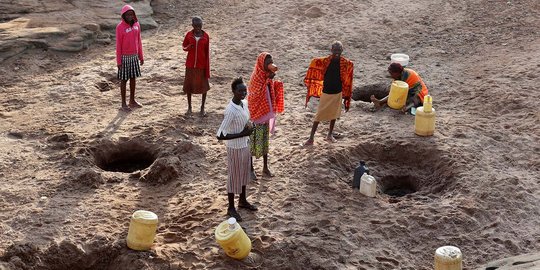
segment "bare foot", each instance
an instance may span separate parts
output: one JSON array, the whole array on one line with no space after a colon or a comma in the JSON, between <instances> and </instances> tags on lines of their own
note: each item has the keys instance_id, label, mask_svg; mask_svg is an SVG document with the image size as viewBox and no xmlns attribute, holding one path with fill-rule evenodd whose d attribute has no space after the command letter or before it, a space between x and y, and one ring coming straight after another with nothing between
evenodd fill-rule
<instances>
[{"instance_id":1,"label":"bare foot","mask_svg":"<svg viewBox=\"0 0 540 270\"><path fill-rule=\"evenodd\" d=\"M331 143L335 143L338 141L332 136L327 136L325 139L326 141Z\"/></svg>"},{"instance_id":2,"label":"bare foot","mask_svg":"<svg viewBox=\"0 0 540 270\"><path fill-rule=\"evenodd\" d=\"M192 111L191 108L188 108L187 112L184 114L187 116L191 116L192 115Z\"/></svg>"},{"instance_id":3,"label":"bare foot","mask_svg":"<svg viewBox=\"0 0 540 270\"><path fill-rule=\"evenodd\" d=\"M377 99L376 98L374 95L371 95L370 97L372 104L373 102L376 110L377 110L381 108L382 106L379 100Z\"/></svg>"},{"instance_id":4,"label":"bare foot","mask_svg":"<svg viewBox=\"0 0 540 270\"><path fill-rule=\"evenodd\" d=\"M314 142L312 139L309 139L301 145L304 147L313 146Z\"/></svg>"},{"instance_id":5,"label":"bare foot","mask_svg":"<svg viewBox=\"0 0 540 270\"><path fill-rule=\"evenodd\" d=\"M120 109L118 109L124 112L131 112L132 110L131 108L126 105L122 105Z\"/></svg>"},{"instance_id":6,"label":"bare foot","mask_svg":"<svg viewBox=\"0 0 540 270\"><path fill-rule=\"evenodd\" d=\"M199 114L200 117L206 117L207 115L205 111L203 110L201 110Z\"/></svg>"},{"instance_id":7,"label":"bare foot","mask_svg":"<svg viewBox=\"0 0 540 270\"><path fill-rule=\"evenodd\" d=\"M141 108L142 106L141 104L134 100L132 101L130 101L129 106L131 108Z\"/></svg>"},{"instance_id":8,"label":"bare foot","mask_svg":"<svg viewBox=\"0 0 540 270\"><path fill-rule=\"evenodd\" d=\"M268 170L270 169L263 169L263 176L267 177L271 177L275 176Z\"/></svg>"}]
</instances>

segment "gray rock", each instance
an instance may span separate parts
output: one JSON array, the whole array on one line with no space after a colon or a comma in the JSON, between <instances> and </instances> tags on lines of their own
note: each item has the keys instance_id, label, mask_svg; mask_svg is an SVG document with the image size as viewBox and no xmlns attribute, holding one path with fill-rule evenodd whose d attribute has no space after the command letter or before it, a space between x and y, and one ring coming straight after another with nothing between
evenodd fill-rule
<instances>
[{"instance_id":1,"label":"gray rock","mask_svg":"<svg viewBox=\"0 0 540 270\"><path fill-rule=\"evenodd\" d=\"M502 259L491 262L482 267L477 269L478 270L496 269L499 270L535 270L540 269L540 252L534 253L521 255Z\"/></svg>"},{"instance_id":2,"label":"gray rock","mask_svg":"<svg viewBox=\"0 0 540 270\"><path fill-rule=\"evenodd\" d=\"M38 48L66 52L78 52L88 48L95 43L108 44L112 42L110 34L102 31L109 31L113 33L120 20L120 10L126 2L118 0L99 0L95 1L75 0L50 0L46 1L32 0L21 0L14 4L10 1L0 1L0 8L0 28L0 61L13 57L29 49ZM153 11L149 0L131 1L143 30L154 28L159 26L152 17Z\"/></svg>"}]
</instances>

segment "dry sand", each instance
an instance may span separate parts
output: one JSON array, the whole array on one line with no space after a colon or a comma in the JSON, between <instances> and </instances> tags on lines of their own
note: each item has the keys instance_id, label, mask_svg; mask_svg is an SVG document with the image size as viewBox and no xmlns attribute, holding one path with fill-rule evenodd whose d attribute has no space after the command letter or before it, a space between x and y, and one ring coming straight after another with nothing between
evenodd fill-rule
<instances>
[{"instance_id":1,"label":"dry sand","mask_svg":"<svg viewBox=\"0 0 540 270\"><path fill-rule=\"evenodd\" d=\"M0 269L317 269L432 269L435 248L450 244L462 249L465 269L475 269L497 259L540 251L540 112L538 108L540 56L540 2L479 0L420 1L306 1L217 0L187 1L157 0L151 2L159 27L142 33L146 57L137 89L139 101L145 106L129 114L118 112L119 98L113 45L94 44L81 53L65 54L36 48L2 62L0 72L0 236ZM271 141L270 166L276 177L260 179L249 187L250 200L261 205L256 213L243 212L243 226L253 242L253 255L244 262L228 259L215 242L212 230L226 218L226 149L214 136L230 96L230 81L237 75L249 77L258 52L270 51L281 68L279 78L285 82L286 112L278 119L279 129ZM314 112L304 109L305 88L301 83L311 57L325 56L332 40L342 40L345 48L344 55L356 63L354 86L365 89L389 82L385 71L390 53L401 52L411 55L411 66L423 77L432 94L437 112L437 131L433 137L417 137L413 131L414 117L388 109L372 113L372 104L355 101L336 127L345 136L332 145L322 141L327 125L320 125L314 148L299 148L309 133ZM202 15L211 38L212 74L206 117L185 117L186 97L180 94L186 54L179 49L184 33L189 30L191 15ZM133 252L124 247L130 214L139 208L154 211L161 221L153 249L148 252ZM364 159L383 190L401 181L418 191L401 198L380 194L375 198L367 198L350 189L354 167ZM152 166L133 173L110 172L103 169L119 158L136 166ZM260 176L263 160L254 161ZM199 107L200 97L194 97L194 108Z\"/></svg>"}]
</instances>

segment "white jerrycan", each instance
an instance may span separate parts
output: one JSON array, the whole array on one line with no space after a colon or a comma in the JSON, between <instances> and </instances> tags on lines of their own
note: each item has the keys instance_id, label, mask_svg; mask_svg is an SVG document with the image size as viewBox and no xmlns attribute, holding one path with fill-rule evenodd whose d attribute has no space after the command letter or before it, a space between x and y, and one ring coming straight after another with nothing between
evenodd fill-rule
<instances>
[{"instance_id":1,"label":"white jerrycan","mask_svg":"<svg viewBox=\"0 0 540 270\"><path fill-rule=\"evenodd\" d=\"M365 173L364 173L361 178L360 189L359 191L364 195L370 197L375 197L377 192L377 186L376 181L374 177Z\"/></svg>"}]
</instances>

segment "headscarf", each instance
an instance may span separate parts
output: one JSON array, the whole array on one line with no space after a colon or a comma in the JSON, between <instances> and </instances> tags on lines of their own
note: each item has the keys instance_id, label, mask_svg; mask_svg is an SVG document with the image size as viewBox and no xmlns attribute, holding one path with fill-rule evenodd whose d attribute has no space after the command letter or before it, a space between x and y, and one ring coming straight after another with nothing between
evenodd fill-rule
<instances>
[{"instance_id":1,"label":"headscarf","mask_svg":"<svg viewBox=\"0 0 540 270\"><path fill-rule=\"evenodd\" d=\"M274 113L282 113L284 110L284 94L283 83L280 81L270 79L267 77L267 73L264 68L265 59L269 53L265 52L261 52L258 57L251 76L248 89L248 106L250 111L251 119L254 120L261 118L271 112L270 107L270 103L272 104L272 109ZM267 85L269 89L270 102L267 101Z\"/></svg>"},{"instance_id":2,"label":"headscarf","mask_svg":"<svg viewBox=\"0 0 540 270\"><path fill-rule=\"evenodd\" d=\"M389 71L393 73L399 73L403 72L404 69L402 65L399 63L394 62L389 65L388 70Z\"/></svg>"}]
</instances>

